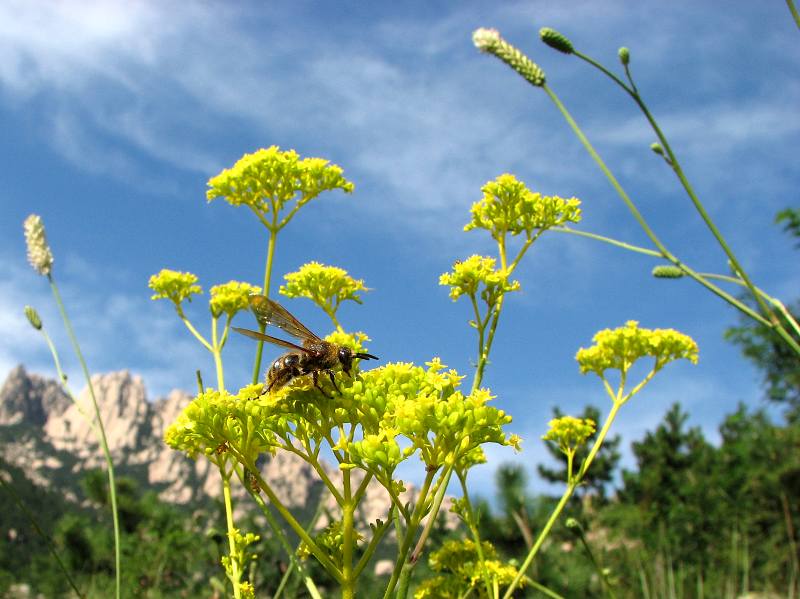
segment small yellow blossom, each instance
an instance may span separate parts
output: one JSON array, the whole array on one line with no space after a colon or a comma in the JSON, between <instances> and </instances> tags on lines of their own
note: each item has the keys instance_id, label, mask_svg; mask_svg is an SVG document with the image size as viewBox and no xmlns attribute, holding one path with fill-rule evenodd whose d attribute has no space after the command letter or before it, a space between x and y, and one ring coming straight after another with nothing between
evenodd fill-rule
<instances>
[{"instance_id":1,"label":"small yellow blossom","mask_svg":"<svg viewBox=\"0 0 800 599\"><path fill-rule=\"evenodd\" d=\"M592 435L595 431L595 422L590 419L582 419L570 416L564 416L550 421L548 432L542 436L542 440L555 442L563 452L573 451L586 442Z\"/></svg>"},{"instance_id":2,"label":"small yellow blossom","mask_svg":"<svg viewBox=\"0 0 800 599\"><path fill-rule=\"evenodd\" d=\"M196 284L198 279L196 275L188 272L181 272L168 269L163 269L158 273L150 277L148 286L156 292L150 299L170 299L177 307L185 300L191 300L192 295L202 293L202 288Z\"/></svg>"},{"instance_id":3,"label":"small yellow blossom","mask_svg":"<svg viewBox=\"0 0 800 599\"><path fill-rule=\"evenodd\" d=\"M249 309L249 296L253 294L261 294L261 288L247 283L235 281L230 282L212 287L210 291L210 310L215 318L224 313L231 317L240 311Z\"/></svg>"}]
</instances>

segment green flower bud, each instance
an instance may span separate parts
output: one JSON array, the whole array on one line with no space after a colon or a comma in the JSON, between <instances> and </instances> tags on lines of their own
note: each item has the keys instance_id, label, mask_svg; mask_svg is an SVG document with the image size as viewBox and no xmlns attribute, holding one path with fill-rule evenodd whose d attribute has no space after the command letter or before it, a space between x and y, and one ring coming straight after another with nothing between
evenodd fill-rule
<instances>
[{"instance_id":1,"label":"green flower bud","mask_svg":"<svg viewBox=\"0 0 800 599\"><path fill-rule=\"evenodd\" d=\"M37 330L42 330L42 322L38 313L32 306L26 305L24 309L25 316L26 316L30 324Z\"/></svg>"},{"instance_id":2,"label":"green flower bud","mask_svg":"<svg viewBox=\"0 0 800 599\"><path fill-rule=\"evenodd\" d=\"M29 262L36 272L42 275L50 275L54 259L46 238L44 225L39 215L32 214L24 220L24 232L27 248L27 257Z\"/></svg>"},{"instance_id":3,"label":"green flower bud","mask_svg":"<svg viewBox=\"0 0 800 599\"><path fill-rule=\"evenodd\" d=\"M178 307L183 300L191 300L192 295L202 293L202 288L196 284L198 279L196 275L188 272L181 272L168 269L163 269L158 273L150 277L148 286L156 292L151 298L152 300L161 299L171 299Z\"/></svg>"},{"instance_id":4,"label":"green flower bud","mask_svg":"<svg viewBox=\"0 0 800 599\"><path fill-rule=\"evenodd\" d=\"M473 41L476 47L481 51L495 55L531 83L536 86L543 86L545 82L545 75L542 69L516 48L504 40L496 29L478 28L473 34Z\"/></svg>"},{"instance_id":5,"label":"green flower bud","mask_svg":"<svg viewBox=\"0 0 800 599\"><path fill-rule=\"evenodd\" d=\"M577 531L581 531L582 527L578 520L573 517L568 517L565 522L565 526L570 529Z\"/></svg>"},{"instance_id":6,"label":"green flower bud","mask_svg":"<svg viewBox=\"0 0 800 599\"><path fill-rule=\"evenodd\" d=\"M574 47L569 39L559 32L551 28L544 27L540 29L539 35L542 41L549 46L565 54L572 54L574 51Z\"/></svg>"},{"instance_id":7,"label":"green flower bud","mask_svg":"<svg viewBox=\"0 0 800 599\"><path fill-rule=\"evenodd\" d=\"M621 63L625 66L629 65L630 59L630 50L626 47L621 47L618 51L618 56Z\"/></svg>"},{"instance_id":8,"label":"green flower bud","mask_svg":"<svg viewBox=\"0 0 800 599\"><path fill-rule=\"evenodd\" d=\"M651 151L652 151L656 154L662 156L666 155L665 154L663 147L657 142L653 142L650 146Z\"/></svg>"},{"instance_id":9,"label":"green flower bud","mask_svg":"<svg viewBox=\"0 0 800 599\"><path fill-rule=\"evenodd\" d=\"M674 279L683 277L685 273L679 267L672 265L658 265L652 269L652 275L657 278L670 278Z\"/></svg>"},{"instance_id":10,"label":"green flower bud","mask_svg":"<svg viewBox=\"0 0 800 599\"><path fill-rule=\"evenodd\" d=\"M217 319L223 312L232 318L237 312L249 309L249 296L253 294L261 294L261 288L250 284L236 281L231 281L225 284L212 287L210 291L211 298L209 304L212 315Z\"/></svg>"}]
</instances>

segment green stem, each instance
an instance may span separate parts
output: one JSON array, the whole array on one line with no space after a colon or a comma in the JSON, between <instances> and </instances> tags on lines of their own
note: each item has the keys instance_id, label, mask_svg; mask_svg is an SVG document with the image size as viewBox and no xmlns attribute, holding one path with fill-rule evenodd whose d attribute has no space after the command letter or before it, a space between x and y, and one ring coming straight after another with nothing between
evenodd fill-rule
<instances>
[{"instance_id":1,"label":"green stem","mask_svg":"<svg viewBox=\"0 0 800 599\"><path fill-rule=\"evenodd\" d=\"M769 327L770 322L734 297L712 284L682 262L670 252L653 231L618 181L591 144L575 121L556 95L546 84L542 87L559 110L587 151L605 175L627 207L639 225L657 248L663 258L669 261L679 268L689 276L718 296L755 320Z\"/></svg>"},{"instance_id":2,"label":"green stem","mask_svg":"<svg viewBox=\"0 0 800 599\"><path fill-rule=\"evenodd\" d=\"M550 231L565 233L585 237L619 247L631 251L658 258L663 258L661 252L647 248L637 246L608 237L588 232L575 229L565 226L551 228Z\"/></svg>"},{"instance_id":3,"label":"green stem","mask_svg":"<svg viewBox=\"0 0 800 599\"><path fill-rule=\"evenodd\" d=\"M355 545L354 524L354 518L355 504L353 500L351 485L351 470L347 469L342 473L344 502L341 506L342 512L343 549L342 570L342 599L353 599L355 596L355 579L353 567L353 558Z\"/></svg>"},{"instance_id":4,"label":"green stem","mask_svg":"<svg viewBox=\"0 0 800 599\"><path fill-rule=\"evenodd\" d=\"M538 537L534 545L529 552L525 560L519 569L517 574L503 596L503 599L511 599L514 590L519 584L551 529L559 517L563 509L572 495L577 485L577 481L568 485L566 490Z\"/></svg>"},{"instance_id":5,"label":"green stem","mask_svg":"<svg viewBox=\"0 0 800 599\"><path fill-rule=\"evenodd\" d=\"M42 537L51 553L77 596L81 599L85 597L77 587L74 581L60 557L50 537L46 535L30 511L10 484L5 481L3 476L0 476L0 483L4 488L13 498L19 508L29 520L37 533Z\"/></svg>"},{"instance_id":6,"label":"green stem","mask_svg":"<svg viewBox=\"0 0 800 599\"><path fill-rule=\"evenodd\" d=\"M263 490L270 502L298 536L308 547L310 552L314 555L329 574L341 585L343 580L341 571L324 553L310 535L299 523L291 513L283 504L271 488L261 476L258 472L253 463L248 463L241 454L236 453L237 457L251 472L258 482L259 488Z\"/></svg>"},{"instance_id":7,"label":"green stem","mask_svg":"<svg viewBox=\"0 0 800 599\"><path fill-rule=\"evenodd\" d=\"M51 274L47 274L48 280L64 324L83 372L93 404L101 443L107 466L109 489L111 504L115 544L115 591L117 599L121 596L121 561L120 536L114 470L106 435L90 374L71 324L68 317L55 281Z\"/></svg>"},{"instance_id":8,"label":"green stem","mask_svg":"<svg viewBox=\"0 0 800 599\"><path fill-rule=\"evenodd\" d=\"M530 566L536 554L555 523L578 485L581 481L600 448L620 408L625 403L614 398L614 404L588 455L584 461L577 475L569 481L565 492L542 530L519 570L517 575L505 593L503 599L510 599L514 590L519 584L526 571Z\"/></svg>"},{"instance_id":9,"label":"green stem","mask_svg":"<svg viewBox=\"0 0 800 599\"><path fill-rule=\"evenodd\" d=\"M176 309L180 318L184 324L187 328L192 334L209 352L213 353L214 351L212 346L196 329L185 315L180 305L176 305Z\"/></svg>"},{"instance_id":10,"label":"green stem","mask_svg":"<svg viewBox=\"0 0 800 599\"><path fill-rule=\"evenodd\" d=\"M427 500L428 493L435 474L435 470L429 470L424 481L413 512L408 522L405 533L402 538L395 567L384 594L384 599L389 599L399 580L402 571L405 567L406 557L418 529L421 520L424 514L424 505Z\"/></svg>"},{"instance_id":11,"label":"green stem","mask_svg":"<svg viewBox=\"0 0 800 599\"><path fill-rule=\"evenodd\" d=\"M241 593L240 591L241 575L239 571L239 562L236 549L233 516L233 511L231 497L230 476L224 471L224 467L220 463L219 467L222 480L224 503L226 515L227 537L228 535L231 573L230 577L233 588L233 592L235 599L240 599Z\"/></svg>"},{"instance_id":12,"label":"green stem","mask_svg":"<svg viewBox=\"0 0 800 599\"><path fill-rule=\"evenodd\" d=\"M732 266L733 270L739 274L764 313L769 317L772 322L776 322L776 317L769 307L756 292L753 284L719 230L709 215L684 173L677 158L665 136L642 98L636 90L630 72L626 71L633 87L628 87L617 77L593 59L581 53L576 51L575 55L603 72L624 89L631 97L645 116L659 140L666 155L667 162L677 177L693 204L696 210L726 255Z\"/></svg>"},{"instance_id":13,"label":"green stem","mask_svg":"<svg viewBox=\"0 0 800 599\"><path fill-rule=\"evenodd\" d=\"M275 227L274 221L272 226L268 227L270 232L267 251L267 255L264 278L262 290L263 295L269 297L271 278L277 235L279 229ZM263 351L263 341L260 340L257 344L256 354L252 378L252 383L256 384L260 378L261 366ZM266 327L261 322L259 325L259 332L263 333ZM277 219L277 215L273 215L273 221Z\"/></svg>"},{"instance_id":14,"label":"green stem","mask_svg":"<svg viewBox=\"0 0 800 599\"><path fill-rule=\"evenodd\" d=\"M395 506L393 504L391 507L386 521L381 524L381 526L375 528L373 536L368 545L364 553L358 562L354 570L354 576L358 577L371 559L385 533L392 524L392 521L394 517Z\"/></svg>"},{"instance_id":15,"label":"green stem","mask_svg":"<svg viewBox=\"0 0 800 599\"><path fill-rule=\"evenodd\" d=\"M218 391L222 392L225 388L224 377L224 372L221 354L221 344L219 343L217 326L218 324L218 317L212 317L212 349L211 349L215 364Z\"/></svg>"},{"instance_id":16,"label":"green stem","mask_svg":"<svg viewBox=\"0 0 800 599\"><path fill-rule=\"evenodd\" d=\"M487 598L493 597L491 581L487 570L485 567L485 557L483 553L481 541L476 519L469 497L468 489L466 483L466 472L456 472L462 489L463 496L467 510L467 523L473 538L475 545L480 567L480 573L486 587L487 594Z\"/></svg>"},{"instance_id":17,"label":"green stem","mask_svg":"<svg viewBox=\"0 0 800 599\"><path fill-rule=\"evenodd\" d=\"M794 20L798 28L800 29L800 14L794 4L793 0L786 0L787 5Z\"/></svg>"},{"instance_id":18,"label":"green stem","mask_svg":"<svg viewBox=\"0 0 800 599\"><path fill-rule=\"evenodd\" d=\"M252 490L249 485L245 484L246 488L261 510L273 532L287 554L290 563L272 599L278 599L282 591L289 579L293 570L297 570L313 599L321 599L319 592L307 570L297 557L296 553L290 545L288 539L266 503L260 495ZM312 530L321 512L322 502L321 500L312 519L306 529L307 533ZM239 476L243 483L243 477Z\"/></svg>"}]
</instances>

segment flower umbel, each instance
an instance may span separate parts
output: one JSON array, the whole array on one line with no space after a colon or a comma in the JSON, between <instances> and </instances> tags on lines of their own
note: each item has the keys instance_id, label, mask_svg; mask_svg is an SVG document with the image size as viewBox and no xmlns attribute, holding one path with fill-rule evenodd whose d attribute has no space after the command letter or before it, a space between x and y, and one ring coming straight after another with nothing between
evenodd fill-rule
<instances>
[{"instance_id":1,"label":"flower umbel","mask_svg":"<svg viewBox=\"0 0 800 599\"><path fill-rule=\"evenodd\" d=\"M168 269L162 269L159 273L151 276L148 282L148 286L156 292L150 299L170 299L178 308L185 299L191 301L191 296L195 294L202 294L202 288L196 284L198 279L196 275L188 272L181 272Z\"/></svg>"},{"instance_id":2,"label":"flower umbel","mask_svg":"<svg viewBox=\"0 0 800 599\"><path fill-rule=\"evenodd\" d=\"M24 222L24 231L27 248L27 257L30 264L39 274L47 276L51 273L54 260L50 247L47 242L44 225L39 215L31 214Z\"/></svg>"},{"instance_id":3,"label":"flower umbel","mask_svg":"<svg viewBox=\"0 0 800 599\"><path fill-rule=\"evenodd\" d=\"M698 359L698 346L690 337L672 329L651 329L639 328L637 321L630 320L624 326L613 330L607 329L597 332L593 338L595 345L588 348L582 348L575 354L582 373L593 372L602 378L605 370L611 369L618 370L623 373L627 372L634 362L643 357L653 357L655 361L654 370L658 370L671 361L682 358L696 364Z\"/></svg>"},{"instance_id":4,"label":"flower umbel","mask_svg":"<svg viewBox=\"0 0 800 599\"><path fill-rule=\"evenodd\" d=\"M555 442L564 453L573 452L587 440L595 432L595 423L590 419L582 419L570 416L564 416L550 421L548 432L542 436L542 440Z\"/></svg>"},{"instance_id":5,"label":"flower umbel","mask_svg":"<svg viewBox=\"0 0 800 599\"><path fill-rule=\"evenodd\" d=\"M515 280L509 280L506 271L495 269L496 259L489 257L474 255L465 260L456 262L451 272L441 274L439 284L443 286L451 286L450 297L454 301L463 295L477 297L480 290L480 296L490 305L494 305L498 298L508 292L519 290L520 286L519 282Z\"/></svg>"},{"instance_id":6,"label":"flower umbel","mask_svg":"<svg viewBox=\"0 0 800 599\"><path fill-rule=\"evenodd\" d=\"M581 218L580 201L576 198L565 199L558 196L544 196L540 193L532 191L512 174L503 174L482 186L483 198L473 204L471 209L472 221L464 227L465 232L479 227L488 230L494 239L500 240L505 233L516 235L524 232L528 239L538 237L544 230L570 222L577 223Z\"/></svg>"},{"instance_id":7,"label":"flower umbel","mask_svg":"<svg viewBox=\"0 0 800 599\"><path fill-rule=\"evenodd\" d=\"M330 315L334 315L343 301L351 300L362 304L359 292L369 291L362 280L353 279L344 269L315 262L311 262L301 266L299 270L285 275L286 285L280 287L279 292L288 297L305 297L311 300Z\"/></svg>"},{"instance_id":8,"label":"flower umbel","mask_svg":"<svg viewBox=\"0 0 800 599\"><path fill-rule=\"evenodd\" d=\"M355 185L344 178L342 169L321 158L301 158L294 150L282 151L276 145L245 155L230 168L226 169L208 181L207 200L211 201L220 197L233 206L248 206L269 229L281 229L300 207L326 190L340 189L348 193L353 191ZM295 203L289 214L279 221L279 214L293 199Z\"/></svg>"},{"instance_id":9,"label":"flower umbel","mask_svg":"<svg viewBox=\"0 0 800 599\"><path fill-rule=\"evenodd\" d=\"M231 319L237 312L249 309L249 296L253 294L261 294L261 288L247 283L236 281L231 281L225 284L213 286L210 291L211 298L209 304L212 314L215 318L224 313Z\"/></svg>"}]
</instances>

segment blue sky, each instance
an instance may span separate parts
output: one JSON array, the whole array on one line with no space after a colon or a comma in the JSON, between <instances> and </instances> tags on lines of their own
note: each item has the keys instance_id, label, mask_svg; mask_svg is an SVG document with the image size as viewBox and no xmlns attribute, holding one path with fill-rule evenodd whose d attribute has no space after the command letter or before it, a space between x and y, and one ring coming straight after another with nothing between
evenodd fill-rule
<instances>
[{"instance_id":1,"label":"blue sky","mask_svg":"<svg viewBox=\"0 0 800 599\"><path fill-rule=\"evenodd\" d=\"M646 246L645 237L548 99L495 59L478 53L470 39L475 27L493 27L532 57L664 241L696 270L725 272L725 261L668 169L647 149L654 137L633 105L594 70L541 44L536 33L544 25L561 30L581 49L615 70L617 47L631 48L633 75L708 209L759 286L788 301L800 296L797 255L772 222L777 210L798 204L797 148L800 141L800 36L783 3L698 2L419 2L399 3L13 2L0 4L0 143L3 217L0 221L0 378L19 362L42 374L53 374L48 352L21 316L25 303L38 307L77 382L78 367L70 357L47 286L26 264L21 223L32 211L43 216L56 258L55 273L93 372L128 369L143 376L152 399L174 388L194 389L194 371L214 372L210 356L192 339L166 303L149 301L148 277L164 267L195 272L205 287L233 279L261 282L266 241L263 228L246 211L205 201L206 181L247 152L272 145L339 163L356 186L354 195L330 194L304 208L279 239L275 268L277 277L312 259L344 268L371 288L362 305L344 305L339 314L344 326L372 336L371 350L385 361L425 361L434 356L470 375L475 343L466 303L452 303L437 277L459 258L495 250L484 234L461 232L483 183L507 171L536 191L583 200L583 229ZM738 319L733 310L689 281L652 280L652 260L580 238L552 233L536 243L517 272L523 291L508 298L485 381L527 442L523 455L491 448L491 464L474 475L486 483L499 460L512 459L532 464L546 456L540 440L554 405L575 413L588 403L609 408L598 379L580 376L573 355L597 330L637 319L646 327L674 327L696 338L702 352L699 365L672 364L622 413L616 428L627 444L657 424L672 402L680 400L709 435L739 400L759 406L759 375L721 336ZM239 337L225 349L228 387L248 381L254 344ZM286 300L289 309L320 334L329 329L325 317L307 300ZM196 302L191 318L206 331L208 320L204 302Z\"/></svg>"}]
</instances>

